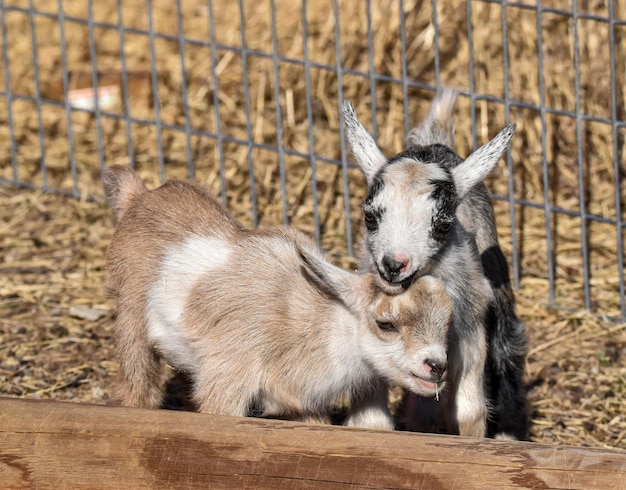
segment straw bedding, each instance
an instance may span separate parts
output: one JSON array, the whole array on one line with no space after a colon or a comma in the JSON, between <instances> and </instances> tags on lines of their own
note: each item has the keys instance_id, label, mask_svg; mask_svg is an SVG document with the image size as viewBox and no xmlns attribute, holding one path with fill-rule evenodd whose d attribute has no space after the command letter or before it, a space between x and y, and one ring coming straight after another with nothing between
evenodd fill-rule
<instances>
[{"instance_id":1,"label":"straw bedding","mask_svg":"<svg viewBox=\"0 0 626 490\"><path fill-rule=\"evenodd\" d=\"M101 164L129 164L126 122L103 117L99 124L92 114L71 112L74 153L68 147L66 110L46 105L43 112L47 185L96 199L81 199L0 185L0 395L109 404L117 364L112 351L113 305L104 292L105 252L112 235L112 224L101 194L99 178ZM626 449L626 325L606 320L619 314L616 231L611 224L591 223L587 230L594 315L583 310L581 220L563 215L551 217L556 301L562 308L549 307L545 219L543 209L514 207L512 214L506 202L494 202L505 255L512 257L511 214L514 218L521 276L517 313L527 324L530 340L526 374L533 415L533 441ZM279 184L282 173L275 153L230 141L223 142L223 169L220 173L217 140L193 135L190 150L195 166L194 178L222 195L237 217L249 225L253 221L252 206L257 205L260 227L284 222L314 234L314 203L318 204L322 246L337 263L352 269L357 261L348 255L346 229L360 230L360 204L366 183L356 170L348 169L346 182L339 167L316 161L314 182L308 158L285 156L286 195ZM535 109L513 109L509 117L519 126L511 152L512 169L503 162L488 184L495 193L506 196L509 171L513 171L515 197L577 211L582 197L588 212L615 220L616 206L615 178L611 127L600 123L582 122L584 186L579 186L575 118L547 114L545 128ZM185 53L189 113L182 113L180 49L175 41L157 39L155 46L160 114L165 123L217 132L213 96L217 86L223 135L245 141L248 130L256 143L276 144L278 135L271 59L248 57L250 118L241 88L242 60L238 53L218 50L217 81L212 78L209 48L188 44ZM282 145L306 154L310 152L305 97L311 93L316 154L330 158L341 157L337 107L338 80L335 72L312 67L309 89L302 65L283 62L279 72ZM381 148L389 154L402 148L404 135L404 94L401 86L376 80L377 121L371 121L370 79L348 74L341 80L344 97L353 101L366 126L375 127ZM22 99L11 105L19 166L11 168L6 99L0 102L0 177L25 181L37 186L44 184L35 105ZM561 110L576 109L571 23L561 16L546 14L543 21L544 85L547 106ZM539 104L536 17L532 11L508 8L510 97L531 104ZM600 118L610 117L607 27L604 23L581 21L581 110ZM472 2L476 92L502 96L504 87L500 6ZM167 177L188 178L187 141L181 132L165 129L160 149L152 127L134 122L131 129L135 165L150 185L159 183L158 160L163 157ZM466 3L439 2L441 80L447 85L469 89ZM430 84L436 82L430 2L406 1L408 78ZM376 73L401 77L398 6L372 6L373 63ZM130 111L136 118L154 118L154 94L150 88L148 37L126 33L125 48L130 79ZM15 11L6 13L12 91L33 96L36 90L27 17ZM367 23L360 1L343 1L339 3L342 65L368 72ZM41 92L48 99L58 98L61 73L56 19L36 18ZM309 57L315 62L336 66L332 1L308 1ZM301 7L295 2L277 1L278 52L288 57L303 58ZM90 52L86 27L67 21L65 32L70 81L80 85L78 72L90 75ZM269 2L245 2L247 48L265 50L271 45ZM95 51L103 83L120 76L118 31L94 28ZM215 37L217 43L241 45L236 2L215 2ZM477 143L484 143L505 123L504 109L498 104L479 100L475 106ZM206 2L184 2L183 27L186 37L209 39ZM469 101L461 97L457 115L457 151L466 156L473 148ZM175 2L153 1L155 30L177 36ZM408 88L409 121L415 124L428 108L432 92ZM147 13L135 6L124 6L124 25L146 29ZM93 11L95 21L117 23L116 9L101 1ZM83 3L66 1L65 16L87 18ZM624 58L617 58L618 87L624 87ZM617 52L626 53L626 39L617 28ZM37 7L56 13L57 2L40 1ZM588 8L593 14L606 15L601 1ZM547 186L541 169L544 157L550 166ZM626 18L626 7L618 2L616 17ZM255 202L251 197L251 167L254 173ZM70 162L75 165L76 188L71 180ZM106 162L98 160L98 145L102 146ZM541 144L542 131L548 143L544 154Z\"/></svg>"}]
</instances>

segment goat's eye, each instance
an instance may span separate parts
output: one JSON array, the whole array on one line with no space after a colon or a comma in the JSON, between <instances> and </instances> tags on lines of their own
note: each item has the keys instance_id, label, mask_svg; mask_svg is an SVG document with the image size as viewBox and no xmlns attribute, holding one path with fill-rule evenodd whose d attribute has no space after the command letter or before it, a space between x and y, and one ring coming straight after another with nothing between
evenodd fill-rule
<instances>
[{"instance_id":1,"label":"goat's eye","mask_svg":"<svg viewBox=\"0 0 626 490\"><path fill-rule=\"evenodd\" d=\"M393 323L388 321L383 321L377 320L377 325L380 330L388 332L397 332L397 329Z\"/></svg>"},{"instance_id":2,"label":"goat's eye","mask_svg":"<svg viewBox=\"0 0 626 490\"><path fill-rule=\"evenodd\" d=\"M451 224L447 222L444 222L440 224L439 228L439 232L442 234L447 234L449 231L451 227Z\"/></svg>"},{"instance_id":3,"label":"goat's eye","mask_svg":"<svg viewBox=\"0 0 626 490\"><path fill-rule=\"evenodd\" d=\"M440 222L433 228L432 233L433 238L438 241L444 241L447 235L451 228L451 222Z\"/></svg>"},{"instance_id":4,"label":"goat's eye","mask_svg":"<svg viewBox=\"0 0 626 490\"><path fill-rule=\"evenodd\" d=\"M376 214L370 211L365 211L364 214L364 219L366 227L370 232L375 231L378 227L378 220Z\"/></svg>"}]
</instances>

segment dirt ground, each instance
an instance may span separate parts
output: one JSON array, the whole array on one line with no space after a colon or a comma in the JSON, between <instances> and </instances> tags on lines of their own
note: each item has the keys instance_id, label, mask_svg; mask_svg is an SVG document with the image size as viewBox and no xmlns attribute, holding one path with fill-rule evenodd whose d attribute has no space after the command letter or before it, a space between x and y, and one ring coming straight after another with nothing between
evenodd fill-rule
<instances>
[{"instance_id":1,"label":"dirt ground","mask_svg":"<svg viewBox=\"0 0 626 490\"><path fill-rule=\"evenodd\" d=\"M99 176L102 165L131 163L125 120L73 111L70 118L73 149L68 142L68 119L63 107L45 104L42 109L44 144L40 146L36 104L24 98L12 101L12 134L9 130L7 100L0 98L0 203L0 395L30 398L46 398L103 404L109 403L117 364L111 349L114 307L104 291L105 255L113 227L101 193ZM527 325L530 339L526 376L533 413L532 439L540 442L626 449L626 324L614 322L619 312L616 230L610 223L591 221L584 237L579 217L552 213L550 218L557 308L548 306L549 279L544 196L554 206L575 212L584 198L586 211L611 221L624 211L615 204L616 185L624 205L626 193L612 166L614 148L611 125L590 121L582 123L585 156L582 171L577 167L577 120L551 111L543 120L535 108L513 108L510 117L518 126L511 152L512 168L503 163L488 184L498 195L508 195L508 175L513 175L515 198L540 204L540 208L513 206L520 275L517 312ZM188 147L184 132L166 128L159 148L154 125L133 122L130 127L134 165L152 186L160 180L158 161L163 159L166 177L188 178L187 151L195 163L193 177L223 196L235 215L248 225L252 222L251 181L254 186L260 227L289 221L290 225L311 234L318 219L322 246L339 264L352 269L356 260L347 253L347 227L358 237L365 180L352 168L345 174L322 159L341 157L337 110L338 77L329 68L311 68L311 87L317 178L313 181L308 158L285 155L287 191L281 192L277 153L239 143L250 132L255 143L276 145L278 137L274 91L278 83L282 113L282 145L307 155L309 147L305 76L300 64L284 62L275 81L269 59L249 57L250 118L243 112L241 56L234 50L219 50L216 71L211 71L209 48L188 43L185 53L189 114L182 113L180 50L175 40L158 38L155 46L160 114L165 124L177 125L216 132L214 94L220 102L224 141L220 153L217 138L193 136ZM377 127L379 146L389 154L403 148L405 116L415 123L426 111L433 92L411 88L408 92L409 117L404 112L402 86L381 79L376 82L377 119L371 121L370 79L348 74L342 79L343 96L353 101L367 128ZM547 14L544 19L544 91L547 105L557 111L576 110L571 23L563 16ZM607 29L603 22L580 22L581 48L580 87L583 112L597 118L610 118ZM475 92L502 95L504 87L500 6L473 1ZM536 19L528 9L509 8L510 98L538 105ZM446 85L469 89L466 2L440 2L440 76ZM10 65L0 67L0 88L5 89L7 72L14 93L33 97L36 91L28 17L16 10L6 13ZM430 2L406 1L408 77L426 84L435 84ZM499 103L461 98L457 113L457 151L466 156L475 143L483 143L504 124L505 112ZM126 68L134 74L129 110L138 121L154 119L154 92L150 87L149 37L140 33L125 34ZM398 5L372 8L374 71L399 78L403 68L391 54L400 52ZM58 19L42 16L35 18L42 95L58 101L62 70ZM368 72L367 23L359 2L339 1L342 66ZM332 1L308 1L309 55L316 64L333 67L336 62ZM278 52L287 57L303 57L301 14L297 2L277 1ZM90 73L91 50L85 24L66 23L67 67L71 74ZM267 50L271 43L269 2L245 2L248 49ZM98 71L116 79L120 70L118 30L99 26L94 37ZM215 2L215 39L223 45L242 45L236 2ZM184 36L209 40L206 2L183 2ZM154 29L175 37L177 32L175 2L154 0ZM494 202L505 256L512 260L511 213L507 201ZM589 247L593 314L584 310L581 247L584 239ZM124 24L140 31L147 26L147 13L124 1ZM92 15L104 25L118 22L114 3L99 2ZM88 18L83 2L65 2L65 16ZM625 58L620 54L615 72L618 87L625 87ZM71 197L13 185L9 182L56 189L81 197ZM595 15L607 15L603 1L580 5ZM617 53L626 53L626 37L616 28ZM55 13L56 1L40 0L36 8ZM626 4L616 6L617 18L626 18ZM11 133L16 143L16 169L11 155ZM548 184L541 171L544 158L549 164ZM473 129L469 115L474 110L477 124ZM621 89L617 95L622 112L624 98ZM27 6L17 0L4 5ZM108 109L121 115L121 106Z\"/></svg>"}]
</instances>

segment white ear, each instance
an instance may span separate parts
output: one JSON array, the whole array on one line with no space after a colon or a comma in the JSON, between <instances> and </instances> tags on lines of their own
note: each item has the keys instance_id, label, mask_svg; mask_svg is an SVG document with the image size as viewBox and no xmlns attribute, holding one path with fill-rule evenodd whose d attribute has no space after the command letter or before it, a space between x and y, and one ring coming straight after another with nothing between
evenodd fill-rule
<instances>
[{"instance_id":1,"label":"white ear","mask_svg":"<svg viewBox=\"0 0 626 490\"><path fill-rule=\"evenodd\" d=\"M386 164L387 160L378 147L371 136L360 122L357 117L354 107L350 102L344 101L342 107L346 137L356 161L357 164L365 175L369 186L372 182L374 177L380 169Z\"/></svg>"},{"instance_id":2,"label":"white ear","mask_svg":"<svg viewBox=\"0 0 626 490\"><path fill-rule=\"evenodd\" d=\"M493 170L504 152L507 148L515 131L515 124L509 124L503 129L490 141L475 151L461 164L451 170L454 181L459 197L463 198L474 186L485 180Z\"/></svg>"}]
</instances>

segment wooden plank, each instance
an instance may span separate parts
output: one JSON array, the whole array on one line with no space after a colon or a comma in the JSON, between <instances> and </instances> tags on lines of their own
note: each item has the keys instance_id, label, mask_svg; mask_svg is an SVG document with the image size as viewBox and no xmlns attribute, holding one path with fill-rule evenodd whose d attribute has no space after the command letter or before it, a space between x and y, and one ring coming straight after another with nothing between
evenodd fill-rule
<instances>
[{"instance_id":1,"label":"wooden plank","mask_svg":"<svg viewBox=\"0 0 626 490\"><path fill-rule=\"evenodd\" d=\"M132 409L46 401L0 398L0 487L5 488L264 488L282 489L411 488L415 489L534 488L626 489L626 452L397 432L382 432L330 426L314 426L284 421L218 416L186 412Z\"/></svg>"}]
</instances>

